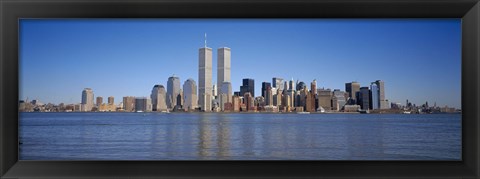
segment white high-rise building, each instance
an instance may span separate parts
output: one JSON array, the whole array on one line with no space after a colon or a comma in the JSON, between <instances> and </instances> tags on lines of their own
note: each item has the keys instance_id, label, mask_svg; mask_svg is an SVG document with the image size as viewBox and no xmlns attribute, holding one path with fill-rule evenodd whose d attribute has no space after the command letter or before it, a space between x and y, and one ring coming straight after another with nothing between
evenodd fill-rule
<instances>
[{"instance_id":1,"label":"white high-rise building","mask_svg":"<svg viewBox=\"0 0 480 179\"><path fill-rule=\"evenodd\" d=\"M187 80L186 80L183 86L184 100L184 109L189 110L194 110L197 106L198 102L197 93L197 88L196 83L193 79L189 79Z\"/></svg>"},{"instance_id":2,"label":"white high-rise building","mask_svg":"<svg viewBox=\"0 0 480 179\"><path fill-rule=\"evenodd\" d=\"M85 88L82 92L81 109L81 111L91 111L94 106L94 96L93 92L91 88Z\"/></svg>"},{"instance_id":3,"label":"white high-rise building","mask_svg":"<svg viewBox=\"0 0 480 179\"><path fill-rule=\"evenodd\" d=\"M198 105L202 110L207 112L211 111L212 85L212 49L208 47L207 48L206 41L205 39L205 46L199 49L199 83L198 88L199 86L199 101Z\"/></svg>"},{"instance_id":4,"label":"white high-rise building","mask_svg":"<svg viewBox=\"0 0 480 179\"><path fill-rule=\"evenodd\" d=\"M378 97L380 102L379 107L381 109L389 109L390 107L388 100L385 99L385 86L384 81L380 80L379 80L375 81L375 82L377 86L379 94L378 95Z\"/></svg>"},{"instance_id":5,"label":"white high-rise building","mask_svg":"<svg viewBox=\"0 0 480 179\"><path fill-rule=\"evenodd\" d=\"M284 86L283 79L281 78L276 77L272 78L272 88L273 86L272 90L273 88L280 89L282 92L284 88Z\"/></svg>"},{"instance_id":6,"label":"white high-rise building","mask_svg":"<svg viewBox=\"0 0 480 179\"><path fill-rule=\"evenodd\" d=\"M231 82L231 49L227 47L222 47L217 49L217 93L222 87L222 83L225 82Z\"/></svg>"}]
</instances>

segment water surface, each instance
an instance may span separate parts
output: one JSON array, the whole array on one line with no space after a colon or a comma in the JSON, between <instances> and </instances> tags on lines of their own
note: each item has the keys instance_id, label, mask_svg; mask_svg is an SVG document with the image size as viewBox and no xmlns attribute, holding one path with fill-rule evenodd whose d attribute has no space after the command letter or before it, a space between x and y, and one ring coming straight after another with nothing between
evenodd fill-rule
<instances>
[{"instance_id":1,"label":"water surface","mask_svg":"<svg viewBox=\"0 0 480 179\"><path fill-rule=\"evenodd\" d=\"M20 113L20 160L461 160L461 114L425 114L421 115L389 114L256 114L186 113L172 113L168 114L154 113Z\"/></svg>"}]
</instances>

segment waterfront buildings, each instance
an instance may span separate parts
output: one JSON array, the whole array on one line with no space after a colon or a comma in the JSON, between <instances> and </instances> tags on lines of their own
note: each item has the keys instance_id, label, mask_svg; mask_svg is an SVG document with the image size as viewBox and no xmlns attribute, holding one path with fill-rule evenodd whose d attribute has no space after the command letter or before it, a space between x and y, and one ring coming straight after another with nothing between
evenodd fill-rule
<instances>
[{"instance_id":1,"label":"waterfront buildings","mask_svg":"<svg viewBox=\"0 0 480 179\"><path fill-rule=\"evenodd\" d=\"M244 95L244 103L246 106L246 111L253 111L254 109L254 98L251 94L250 92L246 92Z\"/></svg>"},{"instance_id":2,"label":"waterfront buildings","mask_svg":"<svg viewBox=\"0 0 480 179\"><path fill-rule=\"evenodd\" d=\"M94 97L93 90L90 88L85 88L82 92L81 109L81 111L92 111L92 109L94 106Z\"/></svg>"},{"instance_id":3,"label":"waterfront buildings","mask_svg":"<svg viewBox=\"0 0 480 179\"><path fill-rule=\"evenodd\" d=\"M313 80L311 83L310 91L307 95L306 99L306 103L305 108L307 112L315 112L316 110L317 103L316 102L316 97L317 91L316 87L317 85L316 80Z\"/></svg>"},{"instance_id":4,"label":"waterfront buildings","mask_svg":"<svg viewBox=\"0 0 480 179\"><path fill-rule=\"evenodd\" d=\"M180 93L180 78L175 76L176 75L172 75L172 76L168 78L167 85L167 102L166 100L167 106L168 108L172 109L176 106L177 102L177 97Z\"/></svg>"},{"instance_id":5,"label":"waterfront buildings","mask_svg":"<svg viewBox=\"0 0 480 179\"><path fill-rule=\"evenodd\" d=\"M344 96L346 96L346 93L344 91L340 91L340 89L334 89L332 99L332 110L337 111L342 110L343 108L347 103L346 99L348 99Z\"/></svg>"},{"instance_id":6,"label":"waterfront buildings","mask_svg":"<svg viewBox=\"0 0 480 179\"><path fill-rule=\"evenodd\" d=\"M110 105L114 105L114 98L115 97L111 96L109 97L108 98L108 104Z\"/></svg>"},{"instance_id":7,"label":"waterfront buildings","mask_svg":"<svg viewBox=\"0 0 480 179\"><path fill-rule=\"evenodd\" d=\"M184 104L183 108L188 111L190 111L196 109L198 104L197 88L196 83L193 79L190 78L184 82L183 88L184 100Z\"/></svg>"},{"instance_id":8,"label":"waterfront buildings","mask_svg":"<svg viewBox=\"0 0 480 179\"><path fill-rule=\"evenodd\" d=\"M361 87L359 92L357 93L358 95L357 97L362 110L368 110L370 106L370 91L368 87Z\"/></svg>"},{"instance_id":9,"label":"waterfront buildings","mask_svg":"<svg viewBox=\"0 0 480 179\"><path fill-rule=\"evenodd\" d=\"M354 82L346 83L345 86L345 90L349 95L348 105L349 104L356 104L357 102L357 97L356 95L358 91L359 93L360 88L360 84L358 82L352 81Z\"/></svg>"},{"instance_id":10,"label":"waterfront buildings","mask_svg":"<svg viewBox=\"0 0 480 179\"><path fill-rule=\"evenodd\" d=\"M105 103L101 104L98 108L98 111L103 112L112 112L116 111L117 107L113 104L106 104Z\"/></svg>"},{"instance_id":11,"label":"waterfront buildings","mask_svg":"<svg viewBox=\"0 0 480 179\"><path fill-rule=\"evenodd\" d=\"M222 47L217 49L217 89L218 87L217 92L222 88L222 83L225 82L231 82L231 49L227 47Z\"/></svg>"},{"instance_id":12,"label":"waterfront buildings","mask_svg":"<svg viewBox=\"0 0 480 179\"><path fill-rule=\"evenodd\" d=\"M379 109L380 103L381 103L379 97L379 91L377 83L373 82L370 86L370 109L375 110L375 109Z\"/></svg>"},{"instance_id":13,"label":"waterfront buildings","mask_svg":"<svg viewBox=\"0 0 480 179\"><path fill-rule=\"evenodd\" d=\"M205 46L199 49L199 76L198 74L199 80L199 86L198 84L199 90L198 94L199 96L199 101L198 105L201 109L202 110L207 112L211 111L211 107L212 101L211 103L212 95L212 49L208 47L207 48L206 41L205 42Z\"/></svg>"},{"instance_id":14,"label":"waterfront buildings","mask_svg":"<svg viewBox=\"0 0 480 179\"><path fill-rule=\"evenodd\" d=\"M150 99L151 97L152 109L154 111L167 111L166 96L166 91L164 86L158 84L154 86L151 92ZM125 97L124 99L124 107L125 105ZM131 111L133 110L129 110L127 111Z\"/></svg>"},{"instance_id":15,"label":"waterfront buildings","mask_svg":"<svg viewBox=\"0 0 480 179\"><path fill-rule=\"evenodd\" d=\"M249 92L252 97L256 97L255 96L254 88L255 90L254 83L254 79L247 78L242 80L242 86L240 88L240 95L243 96L245 95L245 93Z\"/></svg>"},{"instance_id":16,"label":"waterfront buildings","mask_svg":"<svg viewBox=\"0 0 480 179\"><path fill-rule=\"evenodd\" d=\"M96 106L99 107L102 103L103 105L103 98L100 96L99 95L96 99Z\"/></svg>"},{"instance_id":17,"label":"waterfront buildings","mask_svg":"<svg viewBox=\"0 0 480 179\"><path fill-rule=\"evenodd\" d=\"M230 82L223 82L221 85L219 99L219 105L222 111L224 111L225 110L224 105L227 103L231 103L232 101L232 87Z\"/></svg>"},{"instance_id":18,"label":"waterfront buildings","mask_svg":"<svg viewBox=\"0 0 480 179\"><path fill-rule=\"evenodd\" d=\"M151 99L150 98L142 97L139 97L135 98L135 112L148 112L152 111Z\"/></svg>"},{"instance_id":19,"label":"waterfront buildings","mask_svg":"<svg viewBox=\"0 0 480 179\"><path fill-rule=\"evenodd\" d=\"M331 89L326 89L322 88L317 90L318 96L318 103L319 109L321 106L324 110L329 111L331 110L332 93Z\"/></svg>"},{"instance_id":20,"label":"waterfront buildings","mask_svg":"<svg viewBox=\"0 0 480 179\"><path fill-rule=\"evenodd\" d=\"M232 97L233 111L235 112L239 112L241 107L241 101L240 96L235 95L235 96Z\"/></svg>"},{"instance_id":21,"label":"waterfront buildings","mask_svg":"<svg viewBox=\"0 0 480 179\"><path fill-rule=\"evenodd\" d=\"M133 96L127 96L123 97L123 108L125 112L134 112L135 108L135 97Z\"/></svg>"},{"instance_id":22,"label":"waterfront buildings","mask_svg":"<svg viewBox=\"0 0 480 179\"><path fill-rule=\"evenodd\" d=\"M378 99L380 103L379 104L379 108L382 109L388 109L390 108L388 100L385 99L385 88L384 81L380 80L376 80L376 84L378 89Z\"/></svg>"}]
</instances>

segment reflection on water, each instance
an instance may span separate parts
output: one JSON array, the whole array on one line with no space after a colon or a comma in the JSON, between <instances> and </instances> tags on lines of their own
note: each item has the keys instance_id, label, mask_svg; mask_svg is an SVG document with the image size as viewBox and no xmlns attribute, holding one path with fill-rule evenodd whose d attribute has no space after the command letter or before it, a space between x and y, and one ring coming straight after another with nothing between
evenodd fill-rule
<instances>
[{"instance_id":1,"label":"reflection on water","mask_svg":"<svg viewBox=\"0 0 480 179\"><path fill-rule=\"evenodd\" d=\"M285 114L226 114L204 113L188 114L124 113L22 113L20 123L20 156L20 160L200 160L358 160L459 160L461 155L461 115L450 114L434 115L386 115L364 114L315 114L307 115Z\"/></svg>"}]
</instances>

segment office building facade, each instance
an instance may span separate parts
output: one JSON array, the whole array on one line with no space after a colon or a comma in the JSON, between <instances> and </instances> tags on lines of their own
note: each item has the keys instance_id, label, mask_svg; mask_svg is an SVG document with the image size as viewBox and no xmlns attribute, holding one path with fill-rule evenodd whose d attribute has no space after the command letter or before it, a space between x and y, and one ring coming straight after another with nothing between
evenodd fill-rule
<instances>
[{"instance_id":1,"label":"office building facade","mask_svg":"<svg viewBox=\"0 0 480 179\"><path fill-rule=\"evenodd\" d=\"M93 90L90 88L85 88L82 92L81 109L81 111L87 112L88 111L92 111L92 110L94 106L94 97Z\"/></svg>"},{"instance_id":2,"label":"office building facade","mask_svg":"<svg viewBox=\"0 0 480 179\"><path fill-rule=\"evenodd\" d=\"M211 111L212 97L212 49L206 46L206 44L205 43L205 47L199 49L199 74L198 87L199 93L198 91L199 101L198 106L204 111L209 112Z\"/></svg>"},{"instance_id":3,"label":"office building facade","mask_svg":"<svg viewBox=\"0 0 480 179\"><path fill-rule=\"evenodd\" d=\"M96 105L97 107L101 106L102 103L103 105L103 98L100 96L99 95L96 99Z\"/></svg>"},{"instance_id":4,"label":"office building facade","mask_svg":"<svg viewBox=\"0 0 480 179\"><path fill-rule=\"evenodd\" d=\"M164 86L158 84L153 87L153 88L150 96L152 105L152 110L155 111L166 111L168 107L167 108L166 99L166 90Z\"/></svg>"},{"instance_id":5,"label":"office building facade","mask_svg":"<svg viewBox=\"0 0 480 179\"><path fill-rule=\"evenodd\" d=\"M375 82L377 86L378 90L378 99L380 103L379 104L379 108L382 109L389 109L390 107L389 101L387 99L386 101L385 92L385 86L384 81L380 80L376 80Z\"/></svg>"},{"instance_id":6,"label":"office building facade","mask_svg":"<svg viewBox=\"0 0 480 179\"><path fill-rule=\"evenodd\" d=\"M266 98L266 92L268 87L272 88L271 87L271 83L267 82L262 82L261 91L262 89L261 94L261 96L265 98Z\"/></svg>"},{"instance_id":7,"label":"office building facade","mask_svg":"<svg viewBox=\"0 0 480 179\"><path fill-rule=\"evenodd\" d=\"M123 108L125 112L134 112L135 108L135 97L133 96L127 96L123 97Z\"/></svg>"},{"instance_id":8,"label":"office building facade","mask_svg":"<svg viewBox=\"0 0 480 179\"><path fill-rule=\"evenodd\" d=\"M169 76L167 83L167 104L168 108L172 109L176 106L177 102L177 97L180 93L180 78L174 75L170 77Z\"/></svg>"},{"instance_id":9,"label":"office building facade","mask_svg":"<svg viewBox=\"0 0 480 179\"><path fill-rule=\"evenodd\" d=\"M278 89L280 89L280 91L283 91L284 87L284 82L282 78L281 78L276 77L272 78L272 87Z\"/></svg>"},{"instance_id":10,"label":"office building facade","mask_svg":"<svg viewBox=\"0 0 480 179\"><path fill-rule=\"evenodd\" d=\"M252 79L246 78L248 79L243 79L242 82L242 86L240 88L240 95L242 96L246 95L244 94L248 92L250 93L250 96L254 97L255 95L254 89L255 89L254 83L254 79Z\"/></svg>"},{"instance_id":11,"label":"office building facade","mask_svg":"<svg viewBox=\"0 0 480 179\"><path fill-rule=\"evenodd\" d=\"M371 83L370 88L370 109L375 110L375 109L379 109L381 103L379 97L379 89L377 83L373 82L375 83Z\"/></svg>"},{"instance_id":12,"label":"office building facade","mask_svg":"<svg viewBox=\"0 0 480 179\"><path fill-rule=\"evenodd\" d=\"M368 110L370 106L370 91L368 87L361 87L359 92L356 94L359 94L358 98L359 104L362 110Z\"/></svg>"},{"instance_id":13,"label":"office building facade","mask_svg":"<svg viewBox=\"0 0 480 179\"><path fill-rule=\"evenodd\" d=\"M197 108L198 102L197 89L196 82L192 79L190 78L184 82L183 88L184 98L184 109L188 111L191 110L195 110L193 109Z\"/></svg>"},{"instance_id":14,"label":"office building facade","mask_svg":"<svg viewBox=\"0 0 480 179\"><path fill-rule=\"evenodd\" d=\"M148 112L152 111L151 99L150 98L142 97L137 97L139 98L135 98L135 112Z\"/></svg>"},{"instance_id":15,"label":"office building facade","mask_svg":"<svg viewBox=\"0 0 480 179\"><path fill-rule=\"evenodd\" d=\"M345 84L345 91L349 94L349 98L350 98L348 101L349 104L356 104L357 102L357 97L356 95L358 91L359 93L360 88L360 84L357 82L353 81L353 82Z\"/></svg>"},{"instance_id":16,"label":"office building facade","mask_svg":"<svg viewBox=\"0 0 480 179\"><path fill-rule=\"evenodd\" d=\"M108 104L110 105L114 105L114 98L115 97L111 96L109 97L108 98Z\"/></svg>"},{"instance_id":17,"label":"office building facade","mask_svg":"<svg viewBox=\"0 0 480 179\"><path fill-rule=\"evenodd\" d=\"M222 88L222 83L225 82L231 82L231 49L227 47L220 47L222 48L218 48L217 53L217 92Z\"/></svg>"}]
</instances>

